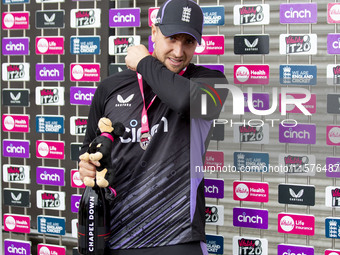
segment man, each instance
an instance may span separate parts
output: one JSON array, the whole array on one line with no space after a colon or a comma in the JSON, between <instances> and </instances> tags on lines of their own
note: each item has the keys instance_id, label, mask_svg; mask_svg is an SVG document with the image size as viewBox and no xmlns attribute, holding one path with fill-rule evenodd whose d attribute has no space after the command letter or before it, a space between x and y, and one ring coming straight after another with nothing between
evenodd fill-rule
<instances>
[{"instance_id":1,"label":"man","mask_svg":"<svg viewBox=\"0 0 340 255\"><path fill-rule=\"evenodd\" d=\"M223 91L218 95L221 103L216 106L211 102L207 104L208 114L200 116L202 91L198 82L190 82L196 78L206 78L212 87L215 83L224 84L228 82L222 73L190 64L197 45L201 41L203 20L203 15L199 6L191 0L168 0L160 8L155 25L152 26L152 41L156 44L152 57L144 45L129 47L125 65L130 69L109 77L101 82L94 97L90 110L86 135L81 153L87 149L89 143L94 139L99 118L103 116L110 118L112 122L122 122L126 128L125 134L116 142L112 152L115 169L115 188L117 195L112 204L111 213L111 234L109 244L112 254L130 255L139 254L185 255L190 254L207 254L205 242L205 209L203 173L195 173L195 165L202 165L202 159L205 153L212 123L211 119L217 117L221 109L222 103L226 98L228 91ZM100 163L80 161L79 166L81 177L95 177L95 168ZM137 77L136 70L141 76Z\"/></svg>"}]
</instances>

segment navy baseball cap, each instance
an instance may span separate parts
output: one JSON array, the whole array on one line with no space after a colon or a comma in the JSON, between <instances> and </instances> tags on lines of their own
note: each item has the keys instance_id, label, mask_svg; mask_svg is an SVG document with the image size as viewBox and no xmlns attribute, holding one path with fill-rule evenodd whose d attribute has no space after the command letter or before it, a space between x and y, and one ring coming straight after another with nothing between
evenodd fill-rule
<instances>
[{"instance_id":1,"label":"navy baseball cap","mask_svg":"<svg viewBox=\"0 0 340 255\"><path fill-rule=\"evenodd\" d=\"M188 34L194 37L199 44L201 43L202 32L203 26L203 13L199 5L191 0L168 0L160 6L155 23L155 25L159 27L161 31L164 36L171 36L177 34L183 33Z\"/></svg>"}]
</instances>

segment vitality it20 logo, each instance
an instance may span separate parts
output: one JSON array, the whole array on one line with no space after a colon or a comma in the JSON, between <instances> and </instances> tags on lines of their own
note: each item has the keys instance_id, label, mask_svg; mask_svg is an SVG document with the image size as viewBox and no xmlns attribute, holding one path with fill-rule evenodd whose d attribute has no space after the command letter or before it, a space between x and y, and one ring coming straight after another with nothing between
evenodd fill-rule
<instances>
[{"instance_id":1,"label":"vitality it20 logo","mask_svg":"<svg viewBox=\"0 0 340 255\"><path fill-rule=\"evenodd\" d=\"M101 24L100 17L101 19L101 9L72 9L71 12L71 28L100 28Z\"/></svg>"},{"instance_id":2,"label":"vitality it20 logo","mask_svg":"<svg viewBox=\"0 0 340 255\"><path fill-rule=\"evenodd\" d=\"M233 239L233 255L268 255L268 241L269 240L255 237L238 236L234 236Z\"/></svg>"},{"instance_id":3,"label":"vitality it20 logo","mask_svg":"<svg viewBox=\"0 0 340 255\"><path fill-rule=\"evenodd\" d=\"M269 24L270 16L270 8L269 4L263 4L261 5L235 5L234 8L234 25L256 25L263 24L261 25Z\"/></svg>"},{"instance_id":4,"label":"vitality it20 logo","mask_svg":"<svg viewBox=\"0 0 340 255\"><path fill-rule=\"evenodd\" d=\"M37 105L47 105L60 106L64 105L64 87L36 87L36 96L35 100Z\"/></svg>"},{"instance_id":5,"label":"vitality it20 logo","mask_svg":"<svg viewBox=\"0 0 340 255\"><path fill-rule=\"evenodd\" d=\"M141 40L140 36L110 36L109 39L109 55L126 55L127 53L127 48L131 46L135 46L140 44L140 40Z\"/></svg>"},{"instance_id":6,"label":"vitality it20 logo","mask_svg":"<svg viewBox=\"0 0 340 255\"><path fill-rule=\"evenodd\" d=\"M30 72L30 64L28 63L3 63L2 66L2 80L5 81L29 81L30 79L29 70Z\"/></svg>"},{"instance_id":7,"label":"vitality it20 logo","mask_svg":"<svg viewBox=\"0 0 340 255\"><path fill-rule=\"evenodd\" d=\"M61 210L65 210L65 192L60 192L44 190L37 190L36 196L37 202L37 207L41 209Z\"/></svg>"},{"instance_id":8,"label":"vitality it20 logo","mask_svg":"<svg viewBox=\"0 0 340 255\"><path fill-rule=\"evenodd\" d=\"M25 184L29 184L30 182L30 166L18 165L12 165L6 164L4 165L3 166L3 181L5 182L18 183Z\"/></svg>"},{"instance_id":9,"label":"vitality it20 logo","mask_svg":"<svg viewBox=\"0 0 340 255\"><path fill-rule=\"evenodd\" d=\"M313 55L317 54L317 35L315 34L281 34L280 37L280 54L292 54L309 55Z\"/></svg>"}]
</instances>

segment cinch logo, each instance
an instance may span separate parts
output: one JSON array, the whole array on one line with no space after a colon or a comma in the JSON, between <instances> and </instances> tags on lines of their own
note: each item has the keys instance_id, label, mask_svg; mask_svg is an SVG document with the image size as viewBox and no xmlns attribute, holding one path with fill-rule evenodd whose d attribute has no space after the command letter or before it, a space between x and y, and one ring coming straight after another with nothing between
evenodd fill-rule
<instances>
[{"instance_id":1,"label":"cinch logo","mask_svg":"<svg viewBox=\"0 0 340 255\"><path fill-rule=\"evenodd\" d=\"M278 245L278 255L314 255L314 249L313 247L305 246L289 245L282 244Z\"/></svg>"},{"instance_id":2,"label":"cinch logo","mask_svg":"<svg viewBox=\"0 0 340 255\"><path fill-rule=\"evenodd\" d=\"M73 104L90 105L94 96L96 89L96 87L71 87L70 90L70 103Z\"/></svg>"},{"instance_id":3,"label":"cinch logo","mask_svg":"<svg viewBox=\"0 0 340 255\"><path fill-rule=\"evenodd\" d=\"M136 19L134 15L133 14L123 15L121 13L117 13L119 14L113 16L113 21L116 22L128 23L129 22L135 22Z\"/></svg>"},{"instance_id":4,"label":"cinch logo","mask_svg":"<svg viewBox=\"0 0 340 255\"><path fill-rule=\"evenodd\" d=\"M21 146L15 146L12 144L9 145L11 146L6 147L6 151L9 153L14 154L25 154L25 152L26 154L25 147Z\"/></svg>"},{"instance_id":5,"label":"cinch logo","mask_svg":"<svg viewBox=\"0 0 340 255\"><path fill-rule=\"evenodd\" d=\"M279 126L279 139L280 143L288 143L309 144L315 144L316 140L316 125L314 124L297 124L296 126L292 127L288 125L286 127L281 124Z\"/></svg>"},{"instance_id":6,"label":"cinch logo","mask_svg":"<svg viewBox=\"0 0 340 255\"><path fill-rule=\"evenodd\" d=\"M292 19L296 19L311 18L312 16L312 14L310 10L306 9L297 11L292 8L291 9L285 12L284 14L285 18Z\"/></svg>"},{"instance_id":7,"label":"cinch logo","mask_svg":"<svg viewBox=\"0 0 340 255\"><path fill-rule=\"evenodd\" d=\"M43 68L43 69L39 71L39 75L42 77L56 77L60 76L59 70L55 68L53 69L46 69L46 67Z\"/></svg>"},{"instance_id":8,"label":"cinch logo","mask_svg":"<svg viewBox=\"0 0 340 255\"><path fill-rule=\"evenodd\" d=\"M243 214L238 216L238 218L237 218L239 222L248 223L262 224L263 222L263 221L262 217L258 216L259 215L253 216L249 216L244 212Z\"/></svg>"},{"instance_id":9,"label":"cinch logo","mask_svg":"<svg viewBox=\"0 0 340 255\"><path fill-rule=\"evenodd\" d=\"M18 254L22 255L21 254L25 255L28 254L26 249L22 247L16 247L12 244L11 246L8 246L7 251L9 254Z\"/></svg>"},{"instance_id":10,"label":"cinch logo","mask_svg":"<svg viewBox=\"0 0 340 255\"><path fill-rule=\"evenodd\" d=\"M310 139L311 137L309 132L305 130L301 131L295 131L291 128L288 130L284 131L284 136L285 138L296 139Z\"/></svg>"},{"instance_id":11,"label":"cinch logo","mask_svg":"<svg viewBox=\"0 0 340 255\"><path fill-rule=\"evenodd\" d=\"M50 174L45 171L44 172L39 175L41 176L39 176L41 180L52 182L60 182L60 176L57 174Z\"/></svg>"},{"instance_id":12,"label":"cinch logo","mask_svg":"<svg viewBox=\"0 0 340 255\"><path fill-rule=\"evenodd\" d=\"M73 98L78 101L92 101L94 94L90 92L91 93L87 93L85 94L80 91L80 90L76 93L75 93Z\"/></svg>"},{"instance_id":13,"label":"cinch logo","mask_svg":"<svg viewBox=\"0 0 340 255\"><path fill-rule=\"evenodd\" d=\"M268 211L266 210L262 210L246 208L239 208L235 207L234 209L233 207L233 225L237 227L245 227L263 229L268 229Z\"/></svg>"},{"instance_id":14,"label":"cinch logo","mask_svg":"<svg viewBox=\"0 0 340 255\"><path fill-rule=\"evenodd\" d=\"M139 128L137 128L137 127L139 123L137 120L131 120L130 123L130 128L126 126L125 129L125 133L121 138L120 136L120 141L123 143L128 143L132 142L133 143L140 142L141 131L141 127ZM164 133L167 133L169 127L167 118L163 117L162 117L160 122L163 122L164 127L163 130ZM158 130L158 128L159 124L155 124L157 125L152 126L150 132L151 136L153 136L156 132L160 132L162 130Z\"/></svg>"},{"instance_id":15,"label":"cinch logo","mask_svg":"<svg viewBox=\"0 0 340 255\"><path fill-rule=\"evenodd\" d=\"M10 51L17 52L15 51L21 52L25 52L26 50L26 45L22 43L21 42L17 43L10 41L5 46L6 51Z\"/></svg>"},{"instance_id":16,"label":"cinch logo","mask_svg":"<svg viewBox=\"0 0 340 255\"><path fill-rule=\"evenodd\" d=\"M216 90L211 86L207 84L205 84L203 85L207 88L201 88L199 89L206 93L201 95L201 114L203 115L207 115L207 96L208 94L213 101L216 108L218 104L216 100L217 98L219 103L222 108L222 102L220 97ZM215 100L215 96L216 98Z\"/></svg>"}]
</instances>

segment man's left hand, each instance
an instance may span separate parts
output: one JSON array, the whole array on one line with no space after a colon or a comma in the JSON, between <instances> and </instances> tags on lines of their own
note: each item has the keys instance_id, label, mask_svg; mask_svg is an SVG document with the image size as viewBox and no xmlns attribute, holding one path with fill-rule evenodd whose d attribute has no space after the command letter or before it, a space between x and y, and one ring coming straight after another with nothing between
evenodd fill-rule
<instances>
[{"instance_id":1,"label":"man's left hand","mask_svg":"<svg viewBox=\"0 0 340 255\"><path fill-rule=\"evenodd\" d=\"M150 55L149 51L148 50L144 45L138 45L136 46L132 46L127 49L127 55L125 58L126 66L131 70L135 71L137 70L137 66L140 61L141 60L145 57Z\"/></svg>"}]
</instances>

